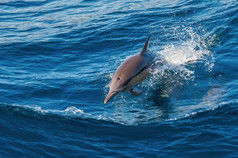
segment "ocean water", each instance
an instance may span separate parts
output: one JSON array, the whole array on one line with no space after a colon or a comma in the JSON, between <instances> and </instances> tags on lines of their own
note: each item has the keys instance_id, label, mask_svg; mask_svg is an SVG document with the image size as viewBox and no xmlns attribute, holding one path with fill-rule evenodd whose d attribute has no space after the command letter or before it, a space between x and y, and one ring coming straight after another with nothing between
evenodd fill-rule
<instances>
[{"instance_id":1,"label":"ocean water","mask_svg":"<svg viewBox=\"0 0 238 158\"><path fill-rule=\"evenodd\" d=\"M0 0L0 150L0 157L139 157L238 157L238 22L238 2L234 0L139 0L135 1L89 0ZM145 92L137 97L125 92L116 96L107 104L103 103L109 87L109 83L116 68L128 57L140 52L146 39L151 34L150 50L156 54L154 69L151 76L137 87Z\"/></svg>"}]
</instances>

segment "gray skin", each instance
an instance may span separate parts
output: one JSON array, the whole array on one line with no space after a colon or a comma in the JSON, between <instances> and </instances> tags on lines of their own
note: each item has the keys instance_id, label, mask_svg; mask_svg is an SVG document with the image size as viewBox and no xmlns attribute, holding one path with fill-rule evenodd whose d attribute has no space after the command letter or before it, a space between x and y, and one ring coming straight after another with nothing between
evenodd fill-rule
<instances>
[{"instance_id":1,"label":"gray skin","mask_svg":"<svg viewBox=\"0 0 238 158\"><path fill-rule=\"evenodd\" d=\"M119 66L114 74L112 79L110 83L110 89L108 94L105 100L104 101L105 104L113 97L117 94L123 91L129 91L132 95L137 96L143 93L144 92L140 90L135 87L135 86L144 81L150 74L150 72L148 68L150 67L155 57L156 56L150 53L147 53L148 51L150 37L149 36L140 54L135 55L129 58Z\"/></svg>"}]
</instances>

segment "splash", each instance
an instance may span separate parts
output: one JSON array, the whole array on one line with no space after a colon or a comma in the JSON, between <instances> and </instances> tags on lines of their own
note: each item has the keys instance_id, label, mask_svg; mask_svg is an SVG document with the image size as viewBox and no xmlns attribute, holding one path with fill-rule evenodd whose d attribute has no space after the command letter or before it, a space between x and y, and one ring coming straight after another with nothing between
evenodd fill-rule
<instances>
[{"instance_id":1,"label":"splash","mask_svg":"<svg viewBox=\"0 0 238 158\"><path fill-rule=\"evenodd\" d=\"M175 27L172 32L176 40L172 43L163 47L161 51L156 51L156 55L155 62L151 69L153 76L150 80L150 86L156 80L162 80L166 79L171 78L170 81L167 81L170 85L172 80L177 81L177 85L182 85L184 81L190 81L194 80L195 76L195 70L193 69L194 65L198 63L202 64L206 71L211 72L214 65L214 58L212 52L207 49L211 45L212 39L216 38L214 36L206 38L202 38L199 34L193 31L192 28L186 28L180 29L182 28ZM209 38L211 39L209 43L204 42Z\"/></svg>"}]
</instances>

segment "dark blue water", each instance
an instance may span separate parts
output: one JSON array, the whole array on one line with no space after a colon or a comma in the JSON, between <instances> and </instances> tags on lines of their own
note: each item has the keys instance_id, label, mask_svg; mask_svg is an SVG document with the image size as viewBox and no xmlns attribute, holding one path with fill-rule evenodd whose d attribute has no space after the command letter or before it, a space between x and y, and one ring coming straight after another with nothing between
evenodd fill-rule
<instances>
[{"instance_id":1,"label":"dark blue water","mask_svg":"<svg viewBox=\"0 0 238 158\"><path fill-rule=\"evenodd\" d=\"M0 0L0 153L0 157L170 157L237 157L238 153L238 28L238 2L234 0L212 0L208 1L188 0L136 1L84 0ZM148 35L152 35L150 49L159 56L163 56L167 64L158 64L150 77L139 86L144 92L141 96L135 97L126 92L118 95L107 104L103 103L108 90L108 85L115 70L127 57L140 52Z\"/></svg>"}]
</instances>

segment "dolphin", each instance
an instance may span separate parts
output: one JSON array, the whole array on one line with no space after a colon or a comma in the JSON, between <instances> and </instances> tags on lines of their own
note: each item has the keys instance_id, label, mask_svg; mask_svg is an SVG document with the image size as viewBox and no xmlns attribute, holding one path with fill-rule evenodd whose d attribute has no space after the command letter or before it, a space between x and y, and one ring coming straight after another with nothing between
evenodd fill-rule
<instances>
[{"instance_id":1,"label":"dolphin","mask_svg":"<svg viewBox=\"0 0 238 158\"><path fill-rule=\"evenodd\" d=\"M150 38L152 36L149 36L145 43L143 48L141 52L140 53L130 57L119 66L115 72L110 83L110 89L108 94L104 101L105 104L113 97L119 93L124 91L128 91L130 93L135 96L142 95L143 91L135 87L137 85L144 81L150 74L150 70L149 69L152 64L155 57L155 55L151 53L148 53L149 44Z\"/></svg>"}]
</instances>

